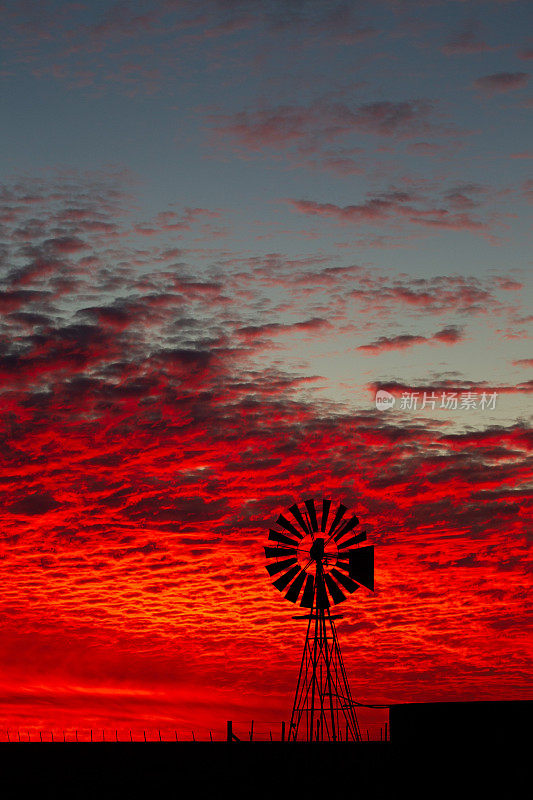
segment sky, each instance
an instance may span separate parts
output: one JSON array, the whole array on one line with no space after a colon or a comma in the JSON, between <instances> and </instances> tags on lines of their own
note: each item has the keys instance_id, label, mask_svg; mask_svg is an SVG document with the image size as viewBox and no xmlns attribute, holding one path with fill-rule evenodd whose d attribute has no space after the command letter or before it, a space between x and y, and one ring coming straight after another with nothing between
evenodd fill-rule
<instances>
[{"instance_id":1,"label":"sky","mask_svg":"<svg viewBox=\"0 0 533 800\"><path fill-rule=\"evenodd\" d=\"M523 0L156 0L152 2L1 2L0 331L1 540L0 551L0 736L88 736L91 729L110 734L223 736L228 718L245 735L253 718L260 737L289 719L305 633L294 606L275 590L265 568L264 543L280 512L310 497L344 504L358 515L376 552L376 592L362 588L339 607L338 633L354 698L367 705L446 700L531 699L531 225L532 9ZM378 390L393 396L387 407L375 403ZM379 724L362 709L363 725Z\"/></svg>"}]
</instances>

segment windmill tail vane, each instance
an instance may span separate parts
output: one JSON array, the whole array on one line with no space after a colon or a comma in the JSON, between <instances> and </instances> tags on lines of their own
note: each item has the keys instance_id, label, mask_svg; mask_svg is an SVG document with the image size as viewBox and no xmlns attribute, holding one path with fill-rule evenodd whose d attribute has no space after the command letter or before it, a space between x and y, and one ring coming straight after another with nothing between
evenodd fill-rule
<instances>
[{"instance_id":1,"label":"windmill tail vane","mask_svg":"<svg viewBox=\"0 0 533 800\"><path fill-rule=\"evenodd\" d=\"M308 624L289 729L289 740L321 741L362 740L334 621L342 616L331 613L330 608L346 600L347 594L353 594L360 585L374 591L374 546L358 547L366 540L367 532L353 533L359 522L357 515L346 518L348 508L341 503L333 512L331 500L324 498L321 502L310 499L304 501L302 510L296 502L288 510L288 514L279 514L276 524L278 529L270 528L266 549L267 569L275 587L291 602L309 610L308 614L292 618L308 620Z\"/></svg>"}]
</instances>

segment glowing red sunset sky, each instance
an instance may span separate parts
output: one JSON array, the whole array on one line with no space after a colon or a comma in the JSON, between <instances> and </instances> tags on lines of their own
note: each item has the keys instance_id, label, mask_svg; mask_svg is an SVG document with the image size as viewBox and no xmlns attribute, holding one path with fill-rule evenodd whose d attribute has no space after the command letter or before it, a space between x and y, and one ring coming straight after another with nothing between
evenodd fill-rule
<instances>
[{"instance_id":1,"label":"glowing red sunset sky","mask_svg":"<svg viewBox=\"0 0 533 800\"><path fill-rule=\"evenodd\" d=\"M525 2L258 0L157 0L153 2L15 3L0 7L5 53L2 73L4 167L0 178L1 658L0 740L10 731L169 730L222 733L226 719L267 725L289 718L304 634L293 607L270 585L262 547L277 515L297 500L326 496L356 511L376 548L376 593L361 589L343 605L338 631L354 697L364 703L531 698L531 316L531 141L527 115L531 105L531 5ZM379 387L394 395L395 407L380 412L373 401Z\"/></svg>"}]
</instances>

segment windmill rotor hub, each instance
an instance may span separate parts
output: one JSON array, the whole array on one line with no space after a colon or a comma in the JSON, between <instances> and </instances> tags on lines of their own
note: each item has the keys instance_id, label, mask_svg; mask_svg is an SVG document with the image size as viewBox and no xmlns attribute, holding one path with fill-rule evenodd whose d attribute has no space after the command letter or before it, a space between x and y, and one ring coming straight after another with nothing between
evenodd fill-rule
<instances>
[{"instance_id":1,"label":"windmill rotor hub","mask_svg":"<svg viewBox=\"0 0 533 800\"><path fill-rule=\"evenodd\" d=\"M307 573L316 574L319 562L320 563L322 572L327 573L336 565L338 558L338 549L336 543L332 540L328 542L324 537L306 534L298 544L296 556L299 566Z\"/></svg>"},{"instance_id":2,"label":"windmill rotor hub","mask_svg":"<svg viewBox=\"0 0 533 800\"><path fill-rule=\"evenodd\" d=\"M317 537L314 541L310 549L310 557L317 562L322 561L324 554L324 546L325 542L322 537Z\"/></svg>"}]
</instances>

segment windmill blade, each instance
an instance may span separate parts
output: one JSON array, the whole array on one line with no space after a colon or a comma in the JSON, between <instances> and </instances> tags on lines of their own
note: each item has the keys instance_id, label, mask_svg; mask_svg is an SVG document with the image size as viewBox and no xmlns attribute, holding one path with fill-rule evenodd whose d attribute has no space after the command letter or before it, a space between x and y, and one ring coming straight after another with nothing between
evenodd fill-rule
<instances>
[{"instance_id":1,"label":"windmill blade","mask_svg":"<svg viewBox=\"0 0 533 800\"><path fill-rule=\"evenodd\" d=\"M338 569L335 568L331 570L331 575L335 577L339 582L350 594L354 592L359 588L357 584L350 578L342 574Z\"/></svg>"},{"instance_id":2,"label":"windmill blade","mask_svg":"<svg viewBox=\"0 0 533 800\"><path fill-rule=\"evenodd\" d=\"M290 512L300 525L303 531L308 534L311 533L307 521L303 517L297 504L293 504L289 509Z\"/></svg>"},{"instance_id":3,"label":"windmill blade","mask_svg":"<svg viewBox=\"0 0 533 800\"><path fill-rule=\"evenodd\" d=\"M342 519L344 515L348 509L341 502L332 523L329 532L330 537Z\"/></svg>"},{"instance_id":4,"label":"windmill blade","mask_svg":"<svg viewBox=\"0 0 533 800\"><path fill-rule=\"evenodd\" d=\"M285 559L282 561L267 565L266 568L269 574L272 576L287 569L289 567L296 563L297 563L297 559L293 557L291 558Z\"/></svg>"},{"instance_id":5,"label":"windmill blade","mask_svg":"<svg viewBox=\"0 0 533 800\"><path fill-rule=\"evenodd\" d=\"M269 529L269 534L268 538L270 541L274 541L292 546L297 548L298 542L279 532L271 529Z\"/></svg>"},{"instance_id":6,"label":"windmill blade","mask_svg":"<svg viewBox=\"0 0 533 800\"><path fill-rule=\"evenodd\" d=\"M361 542L366 540L367 533L368 532L364 531L345 541L338 544L338 549L339 551L350 547Z\"/></svg>"},{"instance_id":7,"label":"windmill blade","mask_svg":"<svg viewBox=\"0 0 533 800\"><path fill-rule=\"evenodd\" d=\"M284 575L277 579L273 584L281 593L291 581L300 571L299 565L295 565Z\"/></svg>"},{"instance_id":8,"label":"windmill blade","mask_svg":"<svg viewBox=\"0 0 533 800\"><path fill-rule=\"evenodd\" d=\"M302 533L296 529L294 525L282 515L280 514L277 520L277 524L282 527L287 531L291 533L291 534L301 540L303 537Z\"/></svg>"},{"instance_id":9,"label":"windmill blade","mask_svg":"<svg viewBox=\"0 0 533 800\"><path fill-rule=\"evenodd\" d=\"M354 515L341 529L334 537L334 541L338 541L355 527L359 524L359 519Z\"/></svg>"},{"instance_id":10,"label":"windmill blade","mask_svg":"<svg viewBox=\"0 0 533 800\"><path fill-rule=\"evenodd\" d=\"M304 590L302 598L300 605L307 608L312 608L314 599L314 575L307 575L307 579Z\"/></svg>"},{"instance_id":11,"label":"windmill blade","mask_svg":"<svg viewBox=\"0 0 533 800\"><path fill-rule=\"evenodd\" d=\"M313 498L305 501L305 505L309 514L309 518L313 532L318 532L319 528L318 527L318 522Z\"/></svg>"},{"instance_id":12,"label":"windmill blade","mask_svg":"<svg viewBox=\"0 0 533 800\"><path fill-rule=\"evenodd\" d=\"M277 558L281 556L285 556L296 555L298 549L294 547L272 547L264 546L265 554L266 558Z\"/></svg>"},{"instance_id":13,"label":"windmill blade","mask_svg":"<svg viewBox=\"0 0 533 800\"><path fill-rule=\"evenodd\" d=\"M374 546L366 546L366 547L355 549L349 552L349 571L350 577L372 591L374 591Z\"/></svg>"},{"instance_id":14,"label":"windmill blade","mask_svg":"<svg viewBox=\"0 0 533 800\"><path fill-rule=\"evenodd\" d=\"M326 530L327 522L331 505L331 500L327 499L323 499L322 509L321 524L320 531L325 532Z\"/></svg>"},{"instance_id":15,"label":"windmill blade","mask_svg":"<svg viewBox=\"0 0 533 800\"><path fill-rule=\"evenodd\" d=\"M333 604L337 604L345 600L346 597L333 579L330 574L325 574L325 579L327 587L333 600Z\"/></svg>"},{"instance_id":16,"label":"windmill blade","mask_svg":"<svg viewBox=\"0 0 533 800\"><path fill-rule=\"evenodd\" d=\"M296 603L298 599L300 592L306 577L308 577L303 569L298 576L297 576L290 586L285 596L287 600L291 602Z\"/></svg>"}]
</instances>

